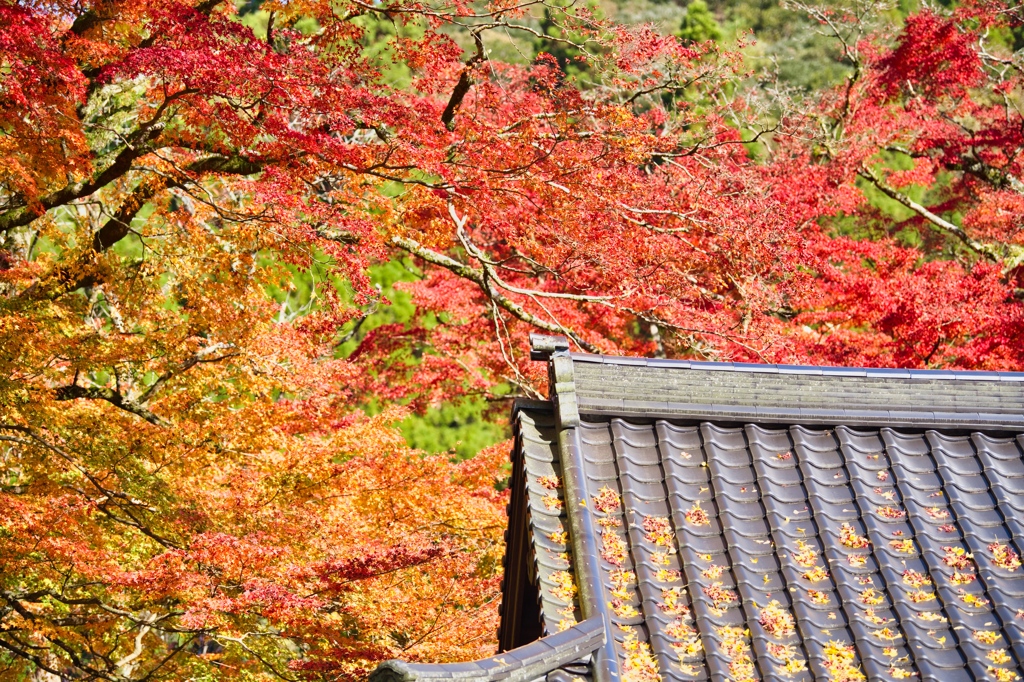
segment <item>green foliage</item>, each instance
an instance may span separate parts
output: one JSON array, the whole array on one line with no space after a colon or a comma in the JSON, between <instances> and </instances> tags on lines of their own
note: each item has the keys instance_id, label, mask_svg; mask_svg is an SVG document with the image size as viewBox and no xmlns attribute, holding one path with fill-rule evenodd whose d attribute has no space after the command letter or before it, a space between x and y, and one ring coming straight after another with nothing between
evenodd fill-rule
<instances>
[{"instance_id":1,"label":"green foliage","mask_svg":"<svg viewBox=\"0 0 1024 682\"><path fill-rule=\"evenodd\" d=\"M416 22L394 22L376 14L366 14L353 21L365 31L362 38L363 56L373 62L387 65L381 74L381 79L388 84L404 88L411 84L413 75L409 67L403 60L395 58L395 41L399 39L420 40L424 35L423 26Z\"/></svg>"},{"instance_id":2,"label":"green foliage","mask_svg":"<svg viewBox=\"0 0 1024 682\"><path fill-rule=\"evenodd\" d=\"M679 26L682 8L686 4L682 0L678 2L662 0L631 0L626 2L620 1L608 7L609 14L618 23L631 25L642 24L653 24L666 34L672 33Z\"/></svg>"},{"instance_id":3,"label":"green foliage","mask_svg":"<svg viewBox=\"0 0 1024 682\"><path fill-rule=\"evenodd\" d=\"M722 37L721 29L704 0L692 0L688 6L679 27L675 32L676 37L685 43L697 43L710 40L719 41Z\"/></svg>"},{"instance_id":4,"label":"green foliage","mask_svg":"<svg viewBox=\"0 0 1024 682\"><path fill-rule=\"evenodd\" d=\"M561 0L551 4L558 9L553 10L547 6L543 7L539 25L540 31L552 39L537 39L535 46L535 54L546 53L554 57L565 74L570 78L578 76L587 72L587 67L577 60L582 54L577 50L567 45L563 40L582 42L582 36L567 32L563 27L566 13L571 15L581 11L589 13L597 20L603 19L606 15L602 7L594 0L578 3L574 0Z\"/></svg>"},{"instance_id":5,"label":"green foliage","mask_svg":"<svg viewBox=\"0 0 1024 682\"><path fill-rule=\"evenodd\" d=\"M449 452L455 459L462 460L473 456L482 449L509 437L507 421L499 417L483 398L469 398L462 401L442 405L428 410L425 414L410 416L400 424L400 429L410 446L431 453Z\"/></svg>"},{"instance_id":6,"label":"green foliage","mask_svg":"<svg viewBox=\"0 0 1024 682\"><path fill-rule=\"evenodd\" d=\"M339 357L346 357L354 352L367 333L380 326L394 323L407 324L416 318L417 312L409 293L395 286L400 283L411 281L419 277L419 273L409 260L396 260L370 268L370 280L380 293L380 298L364 307L366 318L359 318L347 324L339 333L339 337L344 340L337 348L336 352ZM352 289L346 283L341 291L343 300L350 303L353 299ZM429 327L434 324L433 317L420 321Z\"/></svg>"},{"instance_id":7,"label":"green foliage","mask_svg":"<svg viewBox=\"0 0 1024 682\"><path fill-rule=\"evenodd\" d=\"M454 459L462 460L471 457L484 448L509 437L505 403L495 406L478 397L449 402L429 408L424 414L414 414L400 423L400 428L409 445L429 453L450 453ZM337 357L347 357L355 351L367 333L383 325L418 323L433 327L436 320L417 311L410 294L395 285L416 279L420 274L408 260L395 260L371 267L369 274L372 282L380 293L380 298L364 307L365 315L346 324L338 333L339 343L335 350ZM351 286L346 282L327 279L324 265L315 265L306 271L288 265L289 278L284 286L274 289L271 293L280 304L282 320L305 314L316 308L317 291L324 286L333 286L344 301L351 303L354 297ZM372 414L379 412L380 404L364 405L365 412ZM410 362L416 363L418 358L406 358Z\"/></svg>"}]
</instances>

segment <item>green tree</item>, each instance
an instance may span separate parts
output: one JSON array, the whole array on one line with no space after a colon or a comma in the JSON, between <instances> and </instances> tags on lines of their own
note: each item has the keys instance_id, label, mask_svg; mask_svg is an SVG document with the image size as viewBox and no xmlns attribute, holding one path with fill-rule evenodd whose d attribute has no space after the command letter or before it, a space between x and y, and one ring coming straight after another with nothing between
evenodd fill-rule
<instances>
[{"instance_id":1,"label":"green tree","mask_svg":"<svg viewBox=\"0 0 1024 682\"><path fill-rule=\"evenodd\" d=\"M674 34L685 43L696 43L711 40L717 41L723 37L721 29L704 0L692 0L688 6L679 28Z\"/></svg>"}]
</instances>

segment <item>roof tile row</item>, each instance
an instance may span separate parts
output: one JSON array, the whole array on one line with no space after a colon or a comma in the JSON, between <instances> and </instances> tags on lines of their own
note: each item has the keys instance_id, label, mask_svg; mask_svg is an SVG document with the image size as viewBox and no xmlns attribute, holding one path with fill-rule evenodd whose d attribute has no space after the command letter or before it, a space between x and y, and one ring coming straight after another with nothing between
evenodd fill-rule
<instances>
[{"instance_id":1,"label":"roof tile row","mask_svg":"<svg viewBox=\"0 0 1024 682\"><path fill-rule=\"evenodd\" d=\"M1024 475L1021 442L976 434L968 436L877 430L742 427L657 421L640 424L614 418L609 421L584 421L579 427L592 513L600 534L600 568L620 655L628 658L633 639L646 642L665 679L764 680L857 679L899 679L918 673L925 680L1009 679L1024 656L1024 574L1016 558L1022 543L1020 516Z\"/></svg>"}]
</instances>

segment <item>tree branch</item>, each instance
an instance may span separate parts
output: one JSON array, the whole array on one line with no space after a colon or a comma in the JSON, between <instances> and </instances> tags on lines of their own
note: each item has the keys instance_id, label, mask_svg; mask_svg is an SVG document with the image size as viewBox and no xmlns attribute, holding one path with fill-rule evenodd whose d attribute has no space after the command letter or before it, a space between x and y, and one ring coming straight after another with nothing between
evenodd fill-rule
<instances>
[{"instance_id":1,"label":"tree branch","mask_svg":"<svg viewBox=\"0 0 1024 682\"><path fill-rule=\"evenodd\" d=\"M242 175L250 175L262 171L262 165L239 157L214 156L201 159L185 166L180 174L155 174L145 179L123 200L114 213L94 235L91 245L71 263L56 268L22 293L22 297L31 299L56 298L68 292L87 286L95 286L104 279L96 267L96 256L110 249L130 233L132 222L148 201L161 192L176 187L182 187L197 180L189 177L188 173L218 173Z\"/></svg>"},{"instance_id":2,"label":"tree branch","mask_svg":"<svg viewBox=\"0 0 1024 682\"><path fill-rule=\"evenodd\" d=\"M119 408L142 418L148 422L157 426L165 427L169 424L137 401L131 399L112 389L100 387L84 387L74 384L59 388L56 392L56 400L71 400L80 398L105 401Z\"/></svg>"},{"instance_id":3,"label":"tree branch","mask_svg":"<svg viewBox=\"0 0 1024 682\"><path fill-rule=\"evenodd\" d=\"M109 21L111 17L103 16L94 9L88 9L76 18L71 27L70 32L78 36L82 36L93 28L106 21ZM203 14L207 14L224 0L204 0L194 7L194 10Z\"/></svg>"},{"instance_id":4,"label":"tree branch","mask_svg":"<svg viewBox=\"0 0 1024 682\"><path fill-rule=\"evenodd\" d=\"M233 637L221 634L217 639L236 644L259 661L267 669L276 677L287 682L296 682L296 678L289 677L281 672L269 661L263 656L248 645L243 640L252 633L246 633L239 637Z\"/></svg>"},{"instance_id":5,"label":"tree branch","mask_svg":"<svg viewBox=\"0 0 1024 682\"><path fill-rule=\"evenodd\" d=\"M1004 170L989 165L972 154L975 158L970 158L965 154L962 158L961 163L949 165L949 168L967 173L985 181L997 188L1002 189L1007 187L1020 194L1024 194L1024 182Z\"/></svg>"},{"instance_id":6,"label":"tree branch","mask_svg":"<svg viewBox=\"0 0 1024 682\"><path fill-rule=\"evenodd\" d=\"M533 297L567 299L582 302L593 302L602 303L613 299L613 296L591 296L580 294L573 294L558 292L550 292L519 288L504 282L498 275L494 267L497 263L487 258L468 238L464 230L467 219L459 217L453 204L448 202L449 214L457 227L457 235L467 252L481 263L484 275L506 290L511 292Z\"/></svg>"},{"instance_id":7,"label":"tree branch","mask_svg":"<svg viewBox=\"0 0 1024 682\"><path fill-rule=\"evenodd\" d=\"M63 679L63 671L54 668L46 664L41 657L19 648L0 638L0 647L6 649L16 656L31 662L40 669L45 671L53 675L58 679Z\"/></svg>"},{"instance_id":8,"label":"tree branch","mask_svg":"<svg viewBox=\"0 0 1024 682\"><path fill-rule=\"evenodd\" d=\"M392 244L430 263L444 267L458 276L476 283L492 301L522 321L541 329L558 334L565 334L583 349L594 354L600 352L597 347L583 339L574 331L558 323L552 323L537 317L525 310L522 306L502 295L491 283L491 279L483 272L423 246L414 240L394 235L391 240Z\"/></svg>"},{"instance_id":9,"label":"tree branch","mask_svg":"<svg viewBox=\"0 0 1024 682\"><path fill-rule=\"evenodd\" d=\"M979 242L971 237L960 227L944 219L897 190L888 186L873 169L865 165L859 170L859 175L870 182L884 194L924 218L941 231L955 237L971 250L980 255L994 262L999 262L1006 256L1006 250L993 244Z\"/></svg>"},{"instance_id":10,"label":"tree branch","mask_svg":"<svg viewBox=\"0 0 1024 682\"><path fill-rule=\"evenodd\" d=\"M116 662L116 666L120 674L125 677L129 677L134 666L130 665L144 653L143 640L145 636L152 629L149 624L139 626L139 631L135 639L135 645L133 651L120 660Z\"/></svg>"},{"instance_id":11,"label":"tree branch","mask_svg":"<svg viewBox=\"0 0 1024 682\"><path fill-rule=\"evenodd\" d=\"M208 357L218 351L235 347L233 343L217 343L198 351L193 355L168 370L163 374L135 401L142 406L151 399L154 393L158 390L170 379L184 372L198 364L217 362L232 357L236 357L239 353L228 353L214 357Z\"/></svg>"},{"instance_id":12,"label":"tree branch","mask_svg":"<svg viewBox=\"0 0 1024 682\"><path fill-rule=\"evenodd\" d=\"M101 252L109 249L128 234L131 222L144 205L154 196L164 190L183 186L191 180L186 174L178 177L168 175L158 175L144 180L136 188L120 205L115 213L97 232L94 237L92 247L94 252ZM262 171L262 164L237 157L212 156L199 160L185 166L184 170L193 173L219 173L239 175L251 175Z\"/></svg>"},{"instance_id":13,"label":"tree branch","mask_svg":"<svg viewBox=\"0 0 1024 682\"><path fill-rule=\"evenodd\" d=\"M476 45L476 52L468 61L462 71L458 82L441 117L441 121L449 131L454 130L454 118L460 107L465 96L468 92L472 84L472 71L475 65L485 60L485 54L483 42L479 30L474 30L472 34Z\"/></svg>"},{"instance_id":14,"label":"tree branch","mask_svg":"<svg viewBox=\"0 0 1024 682\"><path fill-rule=\"evenodd\" d=\"M40 198L35 205L28 205L10 210L0 215L0 233L5 233L11 230L28 224L50 209L64 205L74 200L91 194L128 172L133 162L150 150L143 143L135 146L127 146L118 154L111 165L89 180L70 184L59 190Z\"/></svg>"},{"instance_id":15,"label":"tree branch","mask_svg":"<svg viewBox=\"0 0 1024 682\"><path fill-rule=\"evenodd\" d=\"M77 199L88 196L128 173L135 161L151 151L150 143L162 132L166 124L162 118L168 107L175 101L186 95L193 94L196 90L184 89L165 97L156 109L152 117L140 125L137 129L124 139L125 146L117 155L111 164L90 179L68 185L39 199L31 204L8 210L0 215L0 233L5 233L11 230L28 224L50 209L67 204Z\"/></svg>"}]
</instances>

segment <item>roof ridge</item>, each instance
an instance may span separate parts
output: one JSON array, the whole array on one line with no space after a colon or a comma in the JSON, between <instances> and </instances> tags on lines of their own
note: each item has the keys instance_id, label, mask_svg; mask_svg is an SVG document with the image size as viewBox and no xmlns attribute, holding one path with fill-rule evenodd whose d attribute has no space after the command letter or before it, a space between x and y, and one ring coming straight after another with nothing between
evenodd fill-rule
<instances>
[{"instance_id":1,"label":"roof ridge","mask_svg":"<svg viewBox=\"0 0 1024 682\"><path fill-rule=\"evenodd\" d=\"M627 366L641 366L664 369L694 369L710 371L723 371L814 376L834 376L875 377L893 379L972 380L1014 382L1024 383L1024 372L976 370L919 369L903 368L794 365L779 363L751 363L724 361L708 361L617 356L574 352L568 354L574 362Z\"/></svg>"}]
</instances>

